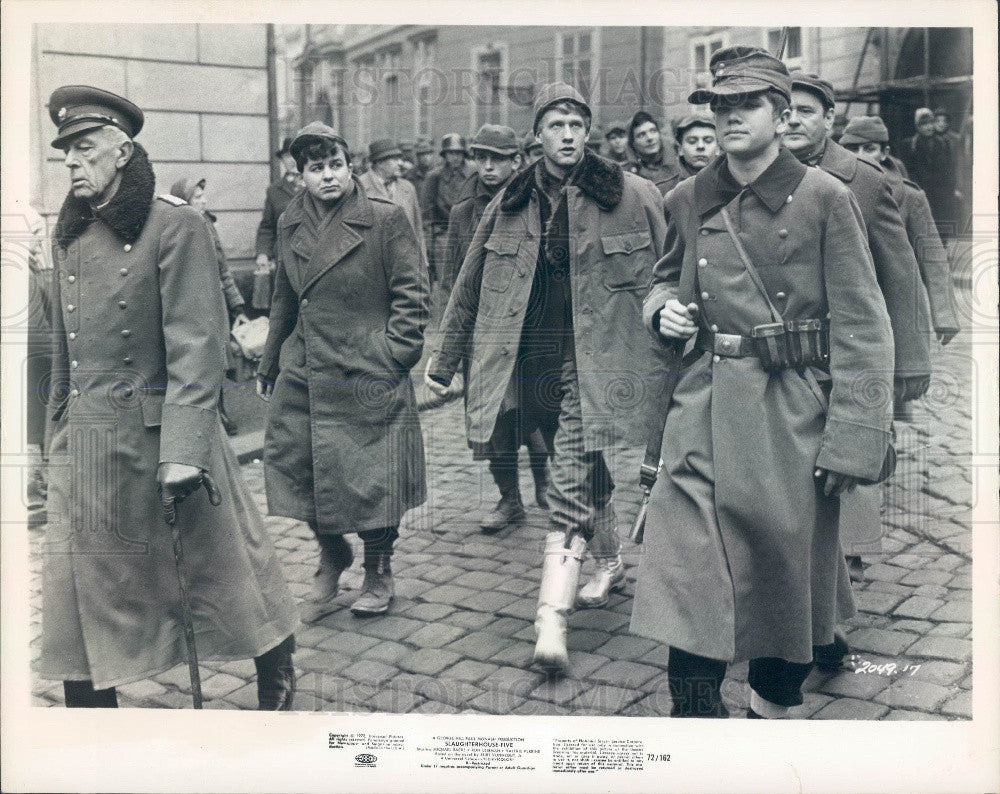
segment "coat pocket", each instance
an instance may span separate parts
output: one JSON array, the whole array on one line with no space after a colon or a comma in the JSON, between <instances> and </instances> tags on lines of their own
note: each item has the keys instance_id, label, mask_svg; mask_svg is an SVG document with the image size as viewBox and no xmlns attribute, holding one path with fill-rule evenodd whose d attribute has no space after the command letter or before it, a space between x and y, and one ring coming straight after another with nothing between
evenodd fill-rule
<instances>
[{"instance_id":1,"label":"coat pocket","mask_svg":"<svg viewBox=\"0 0 1000 794\"><path fill-rule=\"evenodd\" d=\"M651 236L648 230L601 236L601 243L604 255L604 285L610 291L649 289L652 276L652 255Z\"/></svg>"},{"instance_id":2,"label":"coat pocket","mask_svg":"<svg viewBox=\"0 0 1000 794\"><path fill-rule=\"evenodd\" d=\"M505 292L510 286L517 265L516 260L520 241L509 237L493 235L483 244L487 252L485 257L483 269L482 284L483 289L495 292Z\"/></svg>"}]
</instances>

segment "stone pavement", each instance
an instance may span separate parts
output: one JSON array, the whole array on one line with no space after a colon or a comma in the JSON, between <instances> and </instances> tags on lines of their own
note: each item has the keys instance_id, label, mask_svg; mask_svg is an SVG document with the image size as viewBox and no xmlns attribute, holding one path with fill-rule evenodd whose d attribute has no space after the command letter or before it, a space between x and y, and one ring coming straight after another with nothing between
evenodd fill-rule
<instances>
[{"instance_id":1,"label":"stone pavement","mask_svg":"<svg viewBox=\"0 0 1000 794\"><path fill-rule=\"evenodd\" d=\"M552 681L528 666L533 648L533 622L546 517L530 504L528 523L490 538L479 533L478 521L497 497L485 464L474 463L465 443L461 400L421 414L428 460L429 501L406 517L393 563L397 595L389 616L355 619L348 609L362 580L359 563L343 577L335 611L297 631L298 709L344 712L385 712L661 716L669 713L665 647L627 632L640 549L626 540L624 554L629 570L626 590L602 609L576 611L570 618L571 676ZM859 614L846 625L848 639L859 656L856 668L832 674L814 671L806 683L805 703L792 711L795 717L825 719L967 719L971 717L971 508L978 450L984 453L982 465L996 466L992 449L972 450L970 333L964 332L937 356L932 387L907 424L899 426L900 458L897 474L886 490L884 553L867 559L866 581L854 587ZM295 597L304 597L317 564L318 550L306 525L277 517L267 521ZM206 708L251 709L257 705L252 662L204 663L202 673ZM180 666L155 678L119 688L123 707L190 707L187 667ZM638 450L623 450L609 460L616 480L621 535L626 536L638 505ZM745 663L732 666L723 691L733 716L741 716L748 699ZM40 631L40 560L33 554L32 650L37 657ZM36 680L33 702L44 706L62 703L61 684ZM265 506L260 462L245 464L244 474L261 509ZM523 458L522 491L531 495L530 474ZM37 553L40 533L34 533L33 547Z\"/></svg>"}]
</instances>

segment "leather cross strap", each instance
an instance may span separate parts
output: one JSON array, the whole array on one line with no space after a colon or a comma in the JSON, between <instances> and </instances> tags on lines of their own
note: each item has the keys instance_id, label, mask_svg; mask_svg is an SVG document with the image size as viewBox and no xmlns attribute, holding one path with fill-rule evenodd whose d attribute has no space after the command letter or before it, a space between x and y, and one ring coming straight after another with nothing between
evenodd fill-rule
<instances>
[{"instance_id":1,"label":"leather cross strap","mask_svg":"<svg viewBox=\"0 0 1000 794\"><path fill-rule=\"evenodd\" d=\"M746 271L757 288L766 301L775 322L784 322L781 314L772 302L757 270L741 242L737 234L727 209L722 206L720 212L727 230L735 246Z\"/></svg>"}]
</instances>

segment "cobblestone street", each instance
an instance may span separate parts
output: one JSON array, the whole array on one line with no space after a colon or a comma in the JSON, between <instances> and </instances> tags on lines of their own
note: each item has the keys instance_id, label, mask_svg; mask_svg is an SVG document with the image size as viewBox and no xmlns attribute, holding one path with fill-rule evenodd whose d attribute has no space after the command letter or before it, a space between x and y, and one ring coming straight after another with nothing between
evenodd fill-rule
<instances>
[{"instance_id":1,"label":"cobblestone street","mask_svg":"<svg viewBox=\"0 0 1000 794\"><path fill-rule=\"evenodd\" d=\"M465 442L461 400L421 414L428 460L429 501L405 518L393 563L397 596L388 616L360 620L348 611L362 579L359 561L343 578L337 610L297 630L299 680L295 703L298 710L516 714L661 716L670 713L665 648L627 631L641 547L624 540L629 575L625 592L613 595L606 609L578 610L570 617L571 676L553 681L530 668L534 618L546 517L531 500L530 472L523 458L522 483L529 514L527 523L489 538L479 532L479 520L498 498L485 464L474 462ZM914 410L912 421L897 427L900 456L898 472L886 490L884 554L867 558L866 579L854 587L859 614L845 627L859 666L833 674L813 671L805 686L805 703L792 711L794 717L824 719L967 719L971 717L971 508L976 492L976 451L983 466L996 464L972 447L972 335L965 331L938 354L931 390ZM305 598L318 560L318 548L306 525L277 517L267 522L295 597ZM254 663L248 661L201 664L207 708L255 709ZM187 669L182 666L118 690L123 707L191 707ZM613 456L620 535L626 536L639 502L637 479L640 450L627 450ZM40 531L33 534L32 655L39 653L41 616ZM748 699L745 664L732 665L724 692L733 716L743 715ZM61 684L35 680L34 702L41 706L62 704ZM243 471L262 511L265 507L261 463L253 460Z\"/></svg>"}]
</instances>

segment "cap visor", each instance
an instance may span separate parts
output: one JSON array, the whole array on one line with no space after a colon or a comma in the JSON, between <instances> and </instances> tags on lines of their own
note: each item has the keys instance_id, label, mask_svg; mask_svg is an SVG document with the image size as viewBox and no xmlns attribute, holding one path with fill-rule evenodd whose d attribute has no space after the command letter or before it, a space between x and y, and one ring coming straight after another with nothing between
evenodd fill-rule
<instances>
[{"instance_id":1,"label":"cap visor","mask_svg":"<svg viewBox=\"0 0 1000 794\"><path fill-rule=\"evenodd\" d=\"M846 133L841 136L839 142L841 145L862 144L872 142L876 142L869 139L859 137L853 134Z\"/></svg>"},{"instance_id":2,"label":"cap visor","mask_svg":"<svg viewBox=\"0 0 1000 794\"><path fill-rule=\"evenodd\" d=\"M776 87L771 84L751 78L737 78L728 80L710 88L699 89L691 93L688 98L689 104L706 104L716 97L728 97L755 94Z\"/></svg>"},{"instance_id":3,"label":"cap visor","mask_svg":"<svg viewBox=\"0 0 1000 794\"><path fill-rule=\"evenodd\" d=\"M483 151L493 153L504 156L512 156L518 153L518 148L498 148L482 145L475 145L470 148L473 154L477 151Z\"/></svg>"},{"instance_id":4,"label":"cap visor","mask_svg":"<svg viewBox=\"0 0 1000 794\"><path fill-rule=\"evenodd\" d=\"M58 137L51 141L50 146L57 149L61 149L67 143L72 139L82 134L110 125L106 123L98 122L91 120L80 121L66 126L61 132Z\"/></svg>"}]
</instances>

